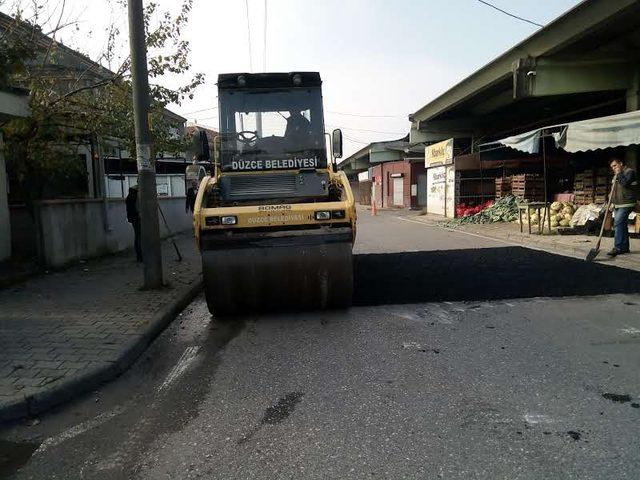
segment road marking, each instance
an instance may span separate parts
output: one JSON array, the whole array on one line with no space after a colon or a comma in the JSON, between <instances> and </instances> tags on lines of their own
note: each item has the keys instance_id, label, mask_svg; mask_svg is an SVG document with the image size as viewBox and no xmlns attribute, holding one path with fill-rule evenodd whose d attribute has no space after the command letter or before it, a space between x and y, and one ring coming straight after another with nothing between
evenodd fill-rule
<instances>
[{"instance_id":1,"label":"road marking","mask_svg":"<svg viewBox=\"0 0 640 480\"><path fill-rule=\"evenodd\" d=\"M166 388L181 375L187 370L190 365L195 359L198 353L200 346L188 346L185 350L176 364L170 371L162 384L158 387L157 391L160 392Z\"/></svg>"},{"instance_id":2,"label":"road marking","mask_svg":"<svg viewBox=\"0 0 640 480\"><path fill-rule=\"evenodd\" d=\"M41 454L48 449L56 446L68 440L78 436L105 423L116 416L124 412L125 408L120 406L112 410L99 415L94 418L81 423L64 431L58 435L49 438L42 442L42 443L34 453L34 455Z\"/></svg>"},{"instance_id":3,"label":"road marking","mask_svg":"<svg viewBox=\"0 0 640 480\"><path fill-rule=\"evenodd\" d=\"M540 414L525 414L524 419L527 423L531 424L548 423L553 423L554 421L552 418L546 415Z\"/></svg>"},{"instance_id":4,"label":"road marking","mask_svg":"<svg viewBox=\"0 0 640 480\"><path fill-rule=\"evenodd\" d=\"M636 336L640 336L640 328L630 327L628 328L620 329L619 331L624 334L627 335Z\"/></svg>"}]
</instances>

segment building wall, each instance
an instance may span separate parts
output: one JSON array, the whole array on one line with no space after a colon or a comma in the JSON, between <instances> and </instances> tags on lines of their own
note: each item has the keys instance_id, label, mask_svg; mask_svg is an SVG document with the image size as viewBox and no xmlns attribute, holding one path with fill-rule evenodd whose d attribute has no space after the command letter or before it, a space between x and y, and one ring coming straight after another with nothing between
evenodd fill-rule
<instances>
[{"instance_id":1,"label":"building wall","mask_svg":"<svg viewBox=\"0 0 640 480\"><path fill-rule=\"evenodd\" d=\"M419 173L425 173L425 166L421 163L412 163L407 160L383 163L372 168L372 180L375 185L375 192L376 206L379 208L419 208L417 195L412 195L411 185L417 185ZM403 203L401 206L395 205L393 201L394 195L394 178L391 174L402 174L403 194Z\"/></svg>"},{"instance_id":2,"label":"building wall","mask_svg":"<svg viewBox=\"0 0 640 480\"><path fill-rule=\"evenodd\" d=\"M62 267L76 260L93 257L124 250L133 246L133 230L126 219L126 207L123 199L110 200L105 203L98 199L87 200L55 200L42 202L39 207L38 224L37 230L45 234L38 234L39 256L45 267ZM192 226L192 216L185 213L185 198L159 198L159 204L164 213L170 228L174 233L190 230ZM160 232L162 237L168 236L168 232L160 216ZM104 230L105 212L109 231Z\"/></svg>"},{"instance_id":3,"label":"building wall","mask_svg":"<svg viewBox=\"0 0 640 480\"><path fill-rule=\"evenodd\" d=\"M383 193L384 199L384 208L411 208L411 164L406 161L397 161L382 164ZM390 175L401 174L403 189L403 201L402 205L398 205L394 204L394 182L395 178Z\"/></svg>"}]
</instances>

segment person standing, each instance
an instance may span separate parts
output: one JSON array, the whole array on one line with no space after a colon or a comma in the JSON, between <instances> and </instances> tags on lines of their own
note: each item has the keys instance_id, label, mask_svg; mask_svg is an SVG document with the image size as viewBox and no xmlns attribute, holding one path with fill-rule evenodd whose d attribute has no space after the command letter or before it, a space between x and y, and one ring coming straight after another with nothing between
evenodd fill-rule
<instances>
[{"instance_id":1,"label":"person standing","mask_svg":"<svg viewBox=\"0 0 640 480\"><path fill-rule=\"evenodd\" d=\"M192 215L194 211L197 192L197 183L194 181L192 181L190 186L187 191L186 198L186 202L185 209L186 213L191 213Z\"/></svg>"},{"instance_id":2,"label":"person standing","mask_svg":"<svg viewBox=\"0 0 640 480\"><path fill-rule=\"evenodd\" d=\"M141 236L140 218L137 200L137 192L138 194L137 186L129 187L129 192L125 200L127 219L129 223L131 223L134 230L134 246L136 254L136 262L142 262L142 256L140 236Z\"/></svg>"},{"instance_id":3,"label":"person standing","mask_svg":"<svg viewBox=\"0 0 640 480\"><path fill-rule=\"evenodd\" d=\"M637 201L637 189L638 185L636 171L626 166L622 160L618 158L611 158L610 165L614 174L614 178L612 188L614 188L612 203L614 210L614 247L606 254L612 257L630 252L629 244L628 219L631 212L635 209Z\"/></svg>"}]
</instances>

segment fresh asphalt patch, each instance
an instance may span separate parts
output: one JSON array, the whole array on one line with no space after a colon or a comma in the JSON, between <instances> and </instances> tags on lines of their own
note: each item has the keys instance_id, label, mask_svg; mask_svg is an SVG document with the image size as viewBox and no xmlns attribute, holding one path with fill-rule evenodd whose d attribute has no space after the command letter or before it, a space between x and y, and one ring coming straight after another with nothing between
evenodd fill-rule
<instances>
[{"instance_id":1,"label":"fresh asphalt patch","mask_svg":"<svg viewBox=\"0 0 640 480\"><path fill-rule=\"evenodd\" d=\"M494 248L409 252L377 254L362 254L354 256L355 279L354 306L364 306L449 301L474 301L540 297L585 296L640 292L640 272L633 271L515 246Z\"/></svg>"}]
</instances>

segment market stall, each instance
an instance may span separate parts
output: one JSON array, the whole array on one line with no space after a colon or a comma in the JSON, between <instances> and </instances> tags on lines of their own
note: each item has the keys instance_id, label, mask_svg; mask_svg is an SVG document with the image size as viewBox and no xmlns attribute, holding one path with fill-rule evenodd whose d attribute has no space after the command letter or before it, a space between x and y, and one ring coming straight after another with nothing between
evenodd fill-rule
<instances>
[{"instance_id":1,"label":"market stall","mask_svg":"<svg viewBox=\"0 0 640 480\"><path fill-rule=\"evenodd\" d=\"M577 122L549 126L493 142L481 145L481 154L499 149L515 150L530 155L537 155L541 162L542 171L538 174L523 173L495 178L496 196L501 197L509 192L519 199L520 203L543 203L542 213L543 217L535 220L546 223L550 228L577 227L576 222L572 222L568 215L573 216L577 207L593 206L583 211L594 212L605 204L610 190L612 177L608 164L612 156L624 158L622 147L640 143L640 110L621 114ZM564 157L567 169L553 169L553 175L549 176L549 152L553 157L552 166L562 165L557 159ZM635 225L635 215L632 215L634 233L638 229ZM489 158L487 163L492 164L496 159ZM480 160L481 164L487 162L487 157Z\"/></svg>"}]
</instances>

